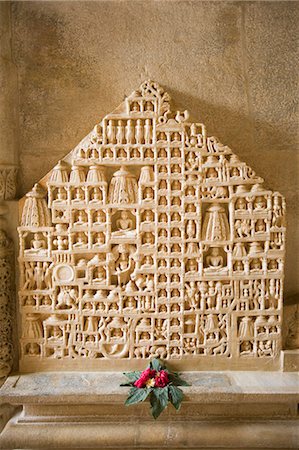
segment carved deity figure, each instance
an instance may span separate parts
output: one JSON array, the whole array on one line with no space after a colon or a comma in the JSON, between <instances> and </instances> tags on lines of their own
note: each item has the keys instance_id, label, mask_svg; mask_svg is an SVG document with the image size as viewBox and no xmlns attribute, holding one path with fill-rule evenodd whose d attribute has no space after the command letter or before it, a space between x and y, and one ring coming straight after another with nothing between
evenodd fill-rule
<instances>
[{"instance_id":1,"label":"carved deity figure","mask_svg":"<svg viewBox=\"0 0 299 450\"><path fill-rule=\"evenodd\" d=\"M192 309L196 309L198 306L199 298L199 294L197 286L195 281L191 281L188 285L188 283L185 284L187 300L191 308Z\"/></svg>"},{"instance_id":2,"label":"carved deity figure","mask_svg":"<svg viewBox=\"0 0 299 450\"><path fill-rule=\"evenodd\" d=\"M250 221L250 220L243 219L245 220L241 220L239 219L235 221L235 230L239 238L248 237L251 235L251 231L252 227Z\"/></svg>"},{"instance_id":3,"label":"carved deity figure","mask_svg":"<svg viewBox=\"0 0 299 450\"><path fill-rule=\"evenodd\" d=\"M41 290L43 289L44 285L44 270L43 263L39 261L40 262L37 262L34 268L34 279L36 287L36 289Z\"/></svg>"},{"instance_id":4,"label":"carved deity figure","mask_svg":"<svg viewBox=\"0 0 299 450\"><path fill-rule=\"evenodd\" d=\"M26 252L35 253L43 253L43 251L47 248L47 244L45 238L44 238L42 233L34 233L33 238L31 241L30 246L30 250Z\"/></svg>"},{"instance_id":5,"label":"carved deity figure","mask_svg":"<svg viewBox=\"0 0 299 450\"><path fill-rule=\"evenodd\" d=\"M28 344L27 349L27 355L30 356L36 356L40 354L40 346L36 343L32 342Z\"/></svg>"},{"instance_id":6,"label":"carved deity figure","mask_svg":"<svg viewBox=\"0 0 299 450\"><path fill-rule=\"evenodd\" d=\"M192 220L188 220L186 227L186 234L187 238L194 238L196 235L196 226L194 221Z\"/></svg>"},{"instance_id":7,"label":"carved deity figure","mask_svg":"<svg viewBox=\"0 0 299 450\"><path fill-rule=\"evenodd\" d=\"M106 219L105 214L103 211L99 210L98 209L95 213L94 218L94 222L95 224L99 224L104 223Z\"/></svg>"},{"instance_id":8,"label":"carved deity figure","mask_svg":"<svg viewBox=\"0 0 299 450\"><path fill-rule=\"evenodd\" d=\"M281 227L283 224L283 210L281 205L279 196L275 195L273 198L273 206L272 225L274 227Z\"/></svg>"},{"instance_id":9,"label":"carved deity figure","mask_svg":"<svg viewBox=\"0 0 299 450\"><path fill-rule=\"evenodd\" d=\"M260 196L256 197L256 198L254 202L254 209L257 210L262 210L266 208L266 201L264 197Z\"/></svg>"},{"instance_id":10,"label":"carved deity figure","mask_svg":"<svg viewBox=\"0 0 299 450\"><path fill-rule=\"evenodd\" d=\"M187 155L185 165L186 165L186 169L190 171L194 171L197 167L197 160L196 156L194 152L189 152Z\"/></svg>"},{"instance_id":11,"label":"carved deity figure","mask_svg":"<svg viewBox=\"0 0 299 450\"><path fill-rule=\"evenodd\" d=\"M83 202L85 198L85 196L84 192L82 188L76 188L75 191L73 202Z\"/></svg>"},{"instance_id":12,"label":"carved deity figure","mask_svg":"<svg viewBox=\"0 0 299 450\"><path fill-rule=\"evenodd\" d=\"M74 288L62 287L57 297L57 307L58 309L69 308L73 307L76 303L77 296L76 291Z\"/></svg>"},{"instance_id":13,"label":"carved deity figure","mask_svg":"<svg viewBox=\"0 0 299 450\"><path fill-rule=\"evenodd\" d=\"M74 242L73 246L76 247L80 247L82 248L87 246L87 238L86 233L85 233L81 231L75 235Z\"/></svg>"},{"instance_id":14,"label":"carved deity figure","mask_svg":"<svg viewBox=\"0 0 299 450\"><path fill-rule=\"evenodd\" d=\"M208 267L214 269L218 269L223 267L224 260L222 254L221 256L220 249L217 247L212 247L210 253L206 258L206 262Z\"/></svg>"},{"instance_id":15,"label":"carved deity figure","mask_svg":"<svg viewBox=\"0 0 299 450\"><path fill-rule=\"evenodd\" d=\"M119 231L124 232L132 230L133 226L133 220L130 218L129 213L128 211L124 210L123 209L120 213L120 217L119 218L116 222L116 225Z\"/></svg>"},{"instance_id":16,"label":"carved deity figure","mask_svg":"<svg viewBox=\"0 0 299 450\"><path fill-rule=\"evenodd\" d=\"M77 225L81 225L87 222L87 216L85 212L86 211L80 210L79 209L77 216L75 224Z\"/></svg>"},{"instance_id":17,"label":"carved deity figure","mask_svg":"<svg viewBox=\"0 0 299 450\"><path fill-rule=\"evenodd\" d=\"M96 247L101 246L105 244L105 236L103 232L99 232L95 234L94 242L93 243L93 247Z\"/></svg>"},{"instance_id":18,"label":"carved deity figure","mask_svg":"<svg viewBox=\"0 0 299 450\"><path fill-rule=\"evenodd\" d=\"M104 282L106 278L106 272L104 268L100 266L98 267L96 267L94 271L93 281L98 282Z\"/></svg>"},{"instance_id":19,"label":"carved deity figure","mask_svg":"<svg viewBox=\"0 0 299 450\"><path fill-rule=\"evenodd\" d=\"M101 202L103 200L102 191L97 187L96 187L92 189L90 196L90 202L93 203Z\"/></svg>"},{"instance_id":20,"label":"carved deity figure","mask_svg":"<svg viewBox=\"0 0 299 450\"><path fill-rule=\"evenodd\" d=\"M243 197L239 197L241 198L238 198L235 205L236 207L236 211L243 211L247 209L247 203L245 198Z\"/></svg>"}]
</instances>

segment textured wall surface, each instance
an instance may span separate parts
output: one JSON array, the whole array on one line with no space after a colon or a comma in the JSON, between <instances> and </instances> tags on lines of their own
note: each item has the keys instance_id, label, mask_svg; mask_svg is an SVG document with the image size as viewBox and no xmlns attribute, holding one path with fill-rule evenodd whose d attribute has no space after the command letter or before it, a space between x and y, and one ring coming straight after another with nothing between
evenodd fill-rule
<instances>
[{"instance_id":1,"label":"textured wall surface","mask_svg":"<svg viewBox=\"0 0 299 450\"><path fill-rule=\"evenodd\" d=\"M0 164L15 164L18 160L18 118L19 110L18 106L17 69L12 60L12 47L11 42L12 38L11 19L11 9L8 2L0 2Z\"/></svg>"},{"instance_id":2,"label":"textured wall surface","mask_svg":"<svg viewBox=\"0 0 299 450\"><path fill-rule=\"evenodd\" d=\"M176 107L190 110L192 117L206 123L209 135L216 135L264 178L268 186L286 196L288 211L288 248L286 274L286 294L292 294L299 291L298 265L299 241L299 205L298 148L297 135L298 127L296 58L297 54L296 40L299 6L298 2L252 2L150 1L118 1L90 2L12 2L12 55L18 71L20 131L19 150L21 168L20 181L20 194L24 194L35 182L49 171L56 162L76 145L104 115L113 109L146 78L155 79L171 94Z\"/></svg>"}]
</instances>

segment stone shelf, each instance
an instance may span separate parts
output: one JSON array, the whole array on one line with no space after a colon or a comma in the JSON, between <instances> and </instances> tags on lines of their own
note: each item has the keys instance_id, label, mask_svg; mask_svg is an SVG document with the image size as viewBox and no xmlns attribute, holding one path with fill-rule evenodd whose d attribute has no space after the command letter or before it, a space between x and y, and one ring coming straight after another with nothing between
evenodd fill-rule
<instances>
[{"instance_id":1,"label":"stone shelf","mask_svg":"<svg viewBox=\"0 0 299 450\"><path fill-rule=\"evenodd\" d=\"M0 435L0 448L15 449L57 448L161 449L165 448L190 449L228 448L247 449L275 449L298 448L299 436L298 426L299 380L298 373L268 372L184 372L184 378L193 384L183 389L185 393L185 400L178 414L170 406L156 422L150 416L148 403L127 408L123 404L129 389L118 385L125 380L121 373L64 372L62 373L42 373L15 375L8 378L0 390L0 400L3 409L6 405L13 405L16 409Z\"/></svg>"},{"instance_id":2,"label":"stone shelf","mask_svg":"<svg viewBox=\"0 0 299 450\"><path fill-rule=\"evenodd\" d=\"M16 375L9 377L0 391L1 395L1 403L6 402L14 404L40 403L41 397L44 404L70 403L77 402L89 404L92 396L92 403L102 403L106 401L114 403L124 401L129 389L119 385L127 379L120 373L110 372L97 373L93 372L73 372L51 373L40 373ZM240 401L253 402L258 399L268 403L293 401L296 394L299 403L299 378L298 373L266 372L184 372L184 379L191 383L191 387L183 387L187 402L194 401L203 403Z\"/></svg>"}]
</instances>

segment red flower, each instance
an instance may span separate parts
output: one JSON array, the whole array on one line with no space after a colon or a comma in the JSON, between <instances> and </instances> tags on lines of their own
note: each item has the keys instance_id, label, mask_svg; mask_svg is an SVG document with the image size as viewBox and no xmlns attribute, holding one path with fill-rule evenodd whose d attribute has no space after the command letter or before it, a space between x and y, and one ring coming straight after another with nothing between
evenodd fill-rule
<instances>
[{"instance_id":1,"label":"red flower","mask_svg":"<svg viewBox=\"0 0 299 450\"><path fill-rule=\"evenodd\" d=\"M149 368L148 368L142 372L139 378L139 379L134 382L134 386L138 388L144 388L149 380L155 377L156 373L156 370L153 370Z\"/></svg>"},{"instance_id":2,"label":"red flower","mask_svg":"<svg viewBox=\"0 0 299 450\"><path fill-rule=\"evenodd\" d=\"M162 388L166 386L169 382L170 381L168 376L168 372L164 370L159 371L161 372L157 372L155 379L155 387L159 387Z\"/></svg>"}]
</instances>

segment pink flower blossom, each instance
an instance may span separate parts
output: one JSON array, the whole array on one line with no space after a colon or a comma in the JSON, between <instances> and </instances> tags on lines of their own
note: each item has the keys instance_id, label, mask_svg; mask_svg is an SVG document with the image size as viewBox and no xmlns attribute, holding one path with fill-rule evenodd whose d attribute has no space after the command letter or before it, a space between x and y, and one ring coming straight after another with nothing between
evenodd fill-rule
<instances>
[{"instance_id":1,"label":"pink flower blossom","mask_svg":"<svg viewBox=\"0 0 299 450\"><path fill-rule=\"evenodd\" d=\"M139 378L139 379L134 382L134 386L138 388L144 388L147 384L148 380L149 380L155 377L156 373L156 370L153 370L149 368L148 368L142 372Z\"/></svg>"},{"instance_id":2,"label":"pink flower blossom","mask_svg":"<svg viewBox=\"0 0 299 450\"><path fill-rule=\"evenodd\" d=\"M164 370L161 370L159 373L158 371L155 377L155 387L158 387L162 388L169 384L169 380L170 381L168 376L168 372Z\"/></svg>"}]
</instances>

